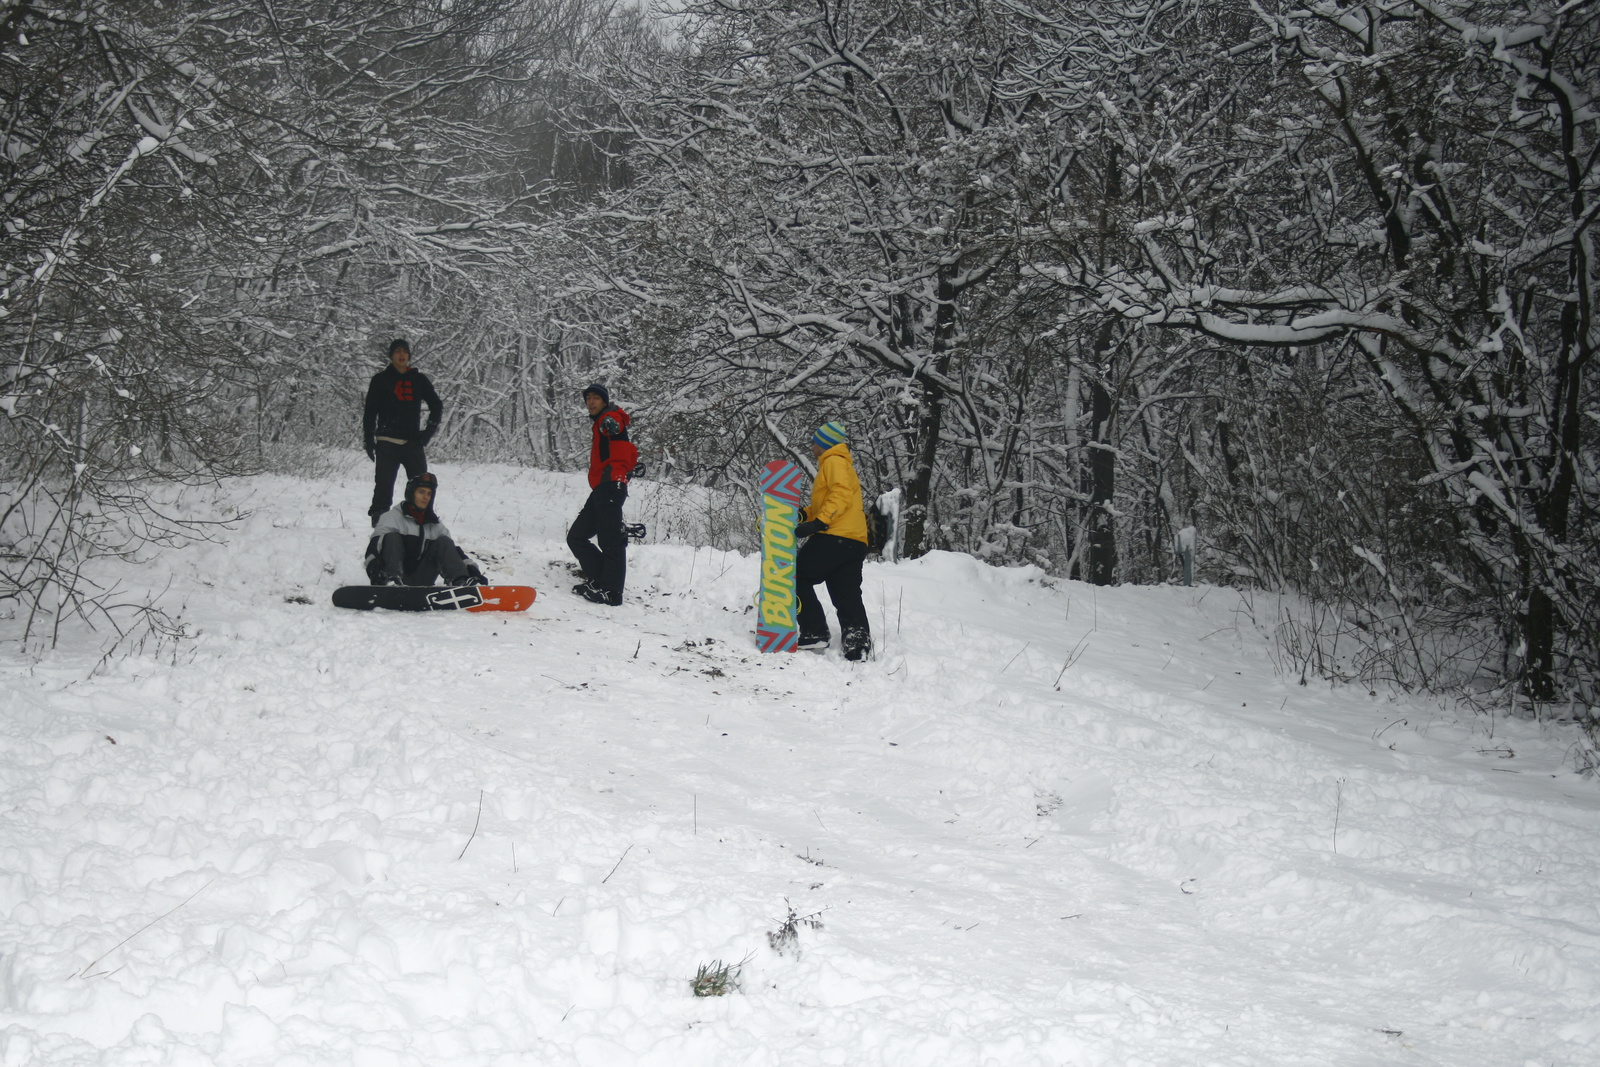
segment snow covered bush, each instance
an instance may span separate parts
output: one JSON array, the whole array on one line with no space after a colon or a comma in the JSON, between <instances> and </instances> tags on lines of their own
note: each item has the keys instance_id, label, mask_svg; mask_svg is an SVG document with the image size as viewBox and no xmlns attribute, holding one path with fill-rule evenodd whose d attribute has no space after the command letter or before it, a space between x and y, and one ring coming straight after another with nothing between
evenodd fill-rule
<instances>
[{"instance_id":1,"label":"snow covered bush","mask_svg":"<svg viewBox=\"0 0 1600 1067\"><path fill-rule=\"evenodd\" d=\"M686 3L658 63L616 65L606 75L625 125L634 180L591 219L593 239L627 251L629 269L584 274L592 289L635 302L627 337L652 339L629 366L661 399L660 415L716 427L674 450L691 468L723 474L795 448L822 418L844 417L868 480L905 487L907 554L948 547L1004 562L1045 559L1059 573L1098 582L1171 580L1175 530L1197 528L1201 577L1298 591L1330 607L1365 649L1363 676L1427 685L1468 680L1545 704L1592 700L1600 662L1600 529L1592 502L1600 481L1593 379L1595 266L1587 232L1597 164L1592 86L1600 17L1586 7L1402 0L1278 12L1243 2L1040 3L939 9L895 0L737 5Z\"/></svg>"},{"instance_id":2,"label":"snow covered bush","mask_svg":"<svg viewBox=\"0 0 1600 1067\"><path fill-rule=\"evenodd\" d=\"M739 991L742 964L727 964L720 960L715 960L708 963L702 963L698 968L695 976L691 981L691 991L695 997L716 997Z\"/></svg>"}]
</instances>

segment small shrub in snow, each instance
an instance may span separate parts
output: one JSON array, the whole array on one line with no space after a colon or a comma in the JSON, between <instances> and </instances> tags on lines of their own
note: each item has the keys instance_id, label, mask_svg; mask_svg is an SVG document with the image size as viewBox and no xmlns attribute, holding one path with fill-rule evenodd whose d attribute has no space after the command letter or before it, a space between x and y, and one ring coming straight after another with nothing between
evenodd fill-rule
<instances>
[{"instance_id":1,"label":"small shrub in snow","mask_svg":"<svg viewBox=\"0 0 1600 1067\"><path fill-rule=\"evenodd\" d=\"M797 960L801 953L799 942L798 931L801 926L816 930L824 927L819 917L823 908L803 916L799 915L786 898L787 914L776 930L767 933L769 946L781 956L790 954Z\"/></svg>"},{"instance_id":2,"label":"small shrub in snow","mask_svg":"<svg viewBox=\"0 0 1600 1067\"><path fill-rule=\"evenodd\" d=\"M710 963L701 964L691 984L693 995L699 997L721 996L740 990L739 980L743 962L731 966L719 960L715 960Z\"/></svg>"}]
</instances>

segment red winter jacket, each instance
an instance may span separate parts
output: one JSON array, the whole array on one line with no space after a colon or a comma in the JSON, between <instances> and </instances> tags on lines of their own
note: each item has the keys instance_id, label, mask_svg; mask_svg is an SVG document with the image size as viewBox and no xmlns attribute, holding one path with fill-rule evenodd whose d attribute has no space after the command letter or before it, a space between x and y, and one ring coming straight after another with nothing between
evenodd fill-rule
<instances>
[{"instance_id":1,"label":"red winter jacket","mask_svg":"<svg viewBox=\"0 0 1600 1067\"><path fill-rule=\"evenodd\" d=\"M592 440L588 478L591 489L596 488L604 481L612 481L625 485L637 461L637 448L628 438L629 414L613 404L592 417Z\"/></svg>"}]
</instances>

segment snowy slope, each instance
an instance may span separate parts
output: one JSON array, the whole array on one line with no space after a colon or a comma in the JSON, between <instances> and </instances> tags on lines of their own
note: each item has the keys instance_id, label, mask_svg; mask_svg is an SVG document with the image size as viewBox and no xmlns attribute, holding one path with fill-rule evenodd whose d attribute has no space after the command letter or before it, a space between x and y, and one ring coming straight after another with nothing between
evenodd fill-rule
<instances>
[{"instance_id":1,"label":"snowy slope","mask_svg":"<svg viewBox=\"0 0 1600 1067\"><path fill-rule=\"evenodd\" d=\"M525 616L356 614L327 606L333 587L360 580L367 467L351 460L326 479L262 478L176 503L196 515L248 510L224 543L163 552L120 575L182 613L195 639L116 658L86 680L97 654L83 637L37 665L4 652L0 714L0 1063L11 1064L1241 1064L1590 1065L1600 1032L1600 796L1567 760L1569 734L1525 722L1491 721L1431 700L1285 683L1254 620L1272 612L1229 589L1093 588L943 554L866 571L878 658L855 666L830 653L762 657L751 650L754 559L674 542L633 550L627 605L609 610L572 598L562 533L584 497L581 478L504 468L441 466L440 513L495 578L538 586L541 598ZM647 486L628 509L680 541L702 534L705 501L652 500ZM689 993L698 966L742 961L741 992L715 999ZM780 954L770 942L792 910L797 938Z\"/></svg>"}]
</instances>

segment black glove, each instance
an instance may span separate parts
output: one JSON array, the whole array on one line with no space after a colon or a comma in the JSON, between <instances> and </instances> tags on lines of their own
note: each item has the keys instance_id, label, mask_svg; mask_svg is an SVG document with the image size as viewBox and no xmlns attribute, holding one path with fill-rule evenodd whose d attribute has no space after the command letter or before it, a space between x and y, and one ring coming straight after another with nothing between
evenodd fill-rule
<instances>
[{"instance_id":1,"label":"black glove","mask_svg":"<svg viewBox=\"0 0 1600 1067\"><path fill-rule=\"evenodd\" d=\"M397 574L387 573L380 574L375 584L381 586L402 586L404 582L402 577Z\"/></svg>"},{"instance_id":2,"label":"black glove","mask_svg":"<svg viewBox=\"0 0 1600 1067\"><path fill-rule=\"evenodd\" d=\"M419 444L425 448L430 442L434 436L435 430L427 430L420 435Z\"/></svg>"},{"instance_id":3,"label":"black glove","mask_svg":"<svg viewBox=\"0 0 1600 1067\"><path fill-rule=\"evenodd\" d=\"M376 451L374 443L369 442L364 445L366 454L370 460L375 460Z\"/></svg>"},{"instance_id":4,"label":"black glove","mask_svg":"<svg viewBox=\"0 0 1600 1067\"><path fill-rule=\"evenodd\" d=\"M796 537L804 538L828 529L828 524L819 519L813 519L796 525L794 533Z\"/></svg>"}]
</instances>

